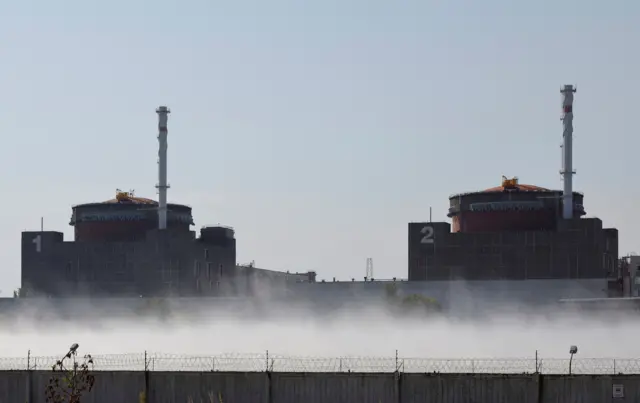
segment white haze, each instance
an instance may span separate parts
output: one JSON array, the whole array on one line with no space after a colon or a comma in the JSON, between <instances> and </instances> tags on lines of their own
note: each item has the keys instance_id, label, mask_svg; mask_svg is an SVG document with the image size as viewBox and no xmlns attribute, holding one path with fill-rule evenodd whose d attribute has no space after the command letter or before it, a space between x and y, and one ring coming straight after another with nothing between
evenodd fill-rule
<instances>
[{"instance_id":1,"label":"white haze","mask_svg":"<svg viewBox=\"0 0 640 403\"><path fill-rule=\"evenodd\" d=\"M577 313L551 318L546 314L522 314L512 313L496 314L490 319L405 318L400 319L373 309L347 311L341 310L319 317L311 311L282 312L283 307L273 306L281 312L275 316L241 317L233 318L214 314L215 309L197 317L186 318L175 315L163 321L130 316L126 318L101 318L97 321L55 319L49 315L44 319L31 318L26 312L8 326L3 324L0 333L0 356L25 356L29 349L34 356L54 356L66 352L72 343L80 343L82 354L89 353L94 355L145 352L193 355L214 355L228 353L263 353L268 350L270 354L320 357L359 356L393 357L397 351L401 357L444 358L534 357L536 349L540 357L567 358L569 345L578 345L580 358L623 358L640 357L640 346L636 337L640 328L634 316L626 315L599 317Z\"/></svg>"}]
</instances>

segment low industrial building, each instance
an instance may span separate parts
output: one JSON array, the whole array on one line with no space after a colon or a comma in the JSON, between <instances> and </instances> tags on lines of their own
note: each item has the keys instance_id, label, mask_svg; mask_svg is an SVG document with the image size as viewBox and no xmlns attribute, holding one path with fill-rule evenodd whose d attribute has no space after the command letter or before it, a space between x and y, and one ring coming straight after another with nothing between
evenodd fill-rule
<instances>
[{"instance_id":1,"label":"low industrial building","mask_svg":"<svg viewBox=\"0 0 640 403\"><path fill-rule=\"evenodd\" d=\"M224 226L203 227L198 235L189 228L194 224L191 206L167 203L168 182L167 177L168 121L169 107L161 106L156 109L158 117L158 201L135 196L133 192L116 191L116 197L107 201L74 206L70 223L74 228L74 241L65 241L61 231L27 231L22 233L21 254L21 275L22 285L18 296L25 297L174 297L251 295L265 284L285 284L289 282L315 281L315 273L293 274L259 269L252 266L237 266L235 230Z\"/></svg>"},{"instance_id":2,"label":"low industrial building","mask_svg":"<svg viewBox=\"0 0 640 403\"><path fill-rule=\"evenodd\" d=\"M439 282L444 281L501 281L548 280L543 287L569 289L568 282L580 280L581 288L586 287L592 291L591 296L604 297L614 292L619 286L614 280L619 265L618 252L618 231L613 228L605 228L599 218L584 218L583 194L573 193L573 217L563 218L562 192L531 185L520 185L516 179L503 178L502 186L481 191L451 196L449 213L454 225L444 222L417 222L408 224L408 280L413 281ZM551 281L555 281L559 287L553 287Z\"/></svg>"},{"instance_id":3,"label":"low industrial building","mask_svg":"<svg viewBox=\"0 0 640 403\"><path fill-rule=\"evenodd\" d=\"M99 203L82 204L74 207L70 223L75 229L74 241L64 241L62 231L27 231L22 233L22 294L28 296L108 296L112 297L139 296L145 297L168 296L221 296L250 295L263 285L278 284L290 282L315 281L315 273L296 274L260 269L250 265L237 265L235 231L229 227L203 227L198 235L189 229L193 222L191 207L168 203L167 229L157 229L157 201L137 197L130 192L118 191L116 198Z\"/></svg>"}]
</instances>

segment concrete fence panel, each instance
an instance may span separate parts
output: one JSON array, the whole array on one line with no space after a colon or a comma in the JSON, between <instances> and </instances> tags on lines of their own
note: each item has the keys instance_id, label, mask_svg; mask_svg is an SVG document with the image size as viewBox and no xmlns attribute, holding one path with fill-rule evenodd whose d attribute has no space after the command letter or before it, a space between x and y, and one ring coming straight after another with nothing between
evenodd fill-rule
<instances>
[{"instance_id":1,"label":"concrete fence panel","mask_svg":"<svg viewBox=\"0 0 640 403\"><path fill-rule=\"evenodd\" d=\"M90 392L85 393L82 397L82 403L106 403L121 402L126 403L130 402L134 403L139 401L140 393L144 391L145 385L145 376L144 372L124 371L101 371L93 373L96 379L94 389ZM50 379L54 376L61 376L62 374L49 371L33 371L28 374L31 376L31 399L28 403L46 403L45 391ZM12 400L10 402L26 402L27 400Z\"/></svg>"},{"instance_id":2,"label":"concrete fence panel","mask_svg":"<svg viewBox=\"0 0 640 403\"><path fill-rule=\"evenodd\" d=\"M30 385L29 380L29 375L28 371L0 371L0 403L9 402L27 402Z\"/></svg>"},{"instance_id":3,"label":"concrete fence panel","mask_svg":"<svg viewBox=\"0 0 640 403\"><path fill-rule=\"evenodd\" d=\"M271 373L271 403L355 403L398 403L397 384L394 374L346 373Z\"/></svg>"},{"instance_id":4,"label":"concrete fence panel","mask_svg":"<svg viewBox=\"0 0 640 403\"><path fill-rule=\"evenodd\" d=\"M544 377L543 398L544 403L632 403L640 402L640 377L636 376L626 376L622 375L614 376L590 375L568 376L558 376L548 375Z\"/></svg>"},{"instance_id":5,"label":"concrete fence panel","mask_svg":"<svg viewBox=\"0 0 640 403\"><path fill-rule=\"evenodd\" d=\"M149 372L149 384L148 403L186 403L190 402L197 403L203 402L228 403L269 403L268 398L269 386L268 373L234 373L200 372Z\"/></svg>"},{"instance_id":6,"label":"concrete fence panel","mask_svg":"<svg viewBox=\"0 0 640 403\"><path fill-rule=\"evenodd\" d=\"M420 403L427 402L450 403L499 403L503 402L538 403L538 385L536 376L528 375L448 374L405 374L400 377L400 403Z\"/></svg>"},{"instance_id":7,"label":"concrete fence panel","mask_svg":"<svg viewBox=\"0 0 640 403\"><path fill-rule=\"evenodd\" d=\"M640 375L529 375L406 373L398 375L391 373L241 373L219 372L169 372L97 371L94 390L82 396L82 403L139 402L141 392L147 392L147 403L327 403L431 403L635 403L640 402ZM45 403L45 389L51 377L61 375L48 371L0 371L0 403Z\"/></svg>"}]
</instances>

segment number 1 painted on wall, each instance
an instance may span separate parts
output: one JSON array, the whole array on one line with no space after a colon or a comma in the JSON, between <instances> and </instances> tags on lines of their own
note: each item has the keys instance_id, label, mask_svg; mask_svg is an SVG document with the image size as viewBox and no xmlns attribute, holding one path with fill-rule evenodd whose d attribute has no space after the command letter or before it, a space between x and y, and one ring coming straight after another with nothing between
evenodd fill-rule
<instances>
[{"instance_id":1,"label":"number 1 painted on wall","mask_svg":"<svg viewBox=\"0 0 640 403\"><path fill-rule=\"evenodd\" d=\"M37 235L32 241L36 246L36 252L39 253L41 252L41 248L42 240L41 235Z\"/></svg>"}]
</instances>

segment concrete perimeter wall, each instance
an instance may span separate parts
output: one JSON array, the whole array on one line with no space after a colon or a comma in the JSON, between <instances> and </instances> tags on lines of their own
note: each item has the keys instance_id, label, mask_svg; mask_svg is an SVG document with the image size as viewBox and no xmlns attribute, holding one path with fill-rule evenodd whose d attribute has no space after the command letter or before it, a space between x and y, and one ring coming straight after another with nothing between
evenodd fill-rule
<instances>
[{"instance_id":1,"label":"concrete perimeter wall","mask_svg":"<svg viewBox=\"0 0 640 403\"><path fill-rule=\"evenodd\" d=\"M147 392L147 403L220 403L432 403L610 403L640 402L640 375L595 376L451 374L368 374L346 373L244 373L188 372L123 372L96 372L95 389L82 398L82 403L138 403L142 392ZM0 403L45 403L44 389L53 374L43 371L0 371ZM624 385L624 398L613 398L613 385Z\"/></svg>"}]
</instances>

